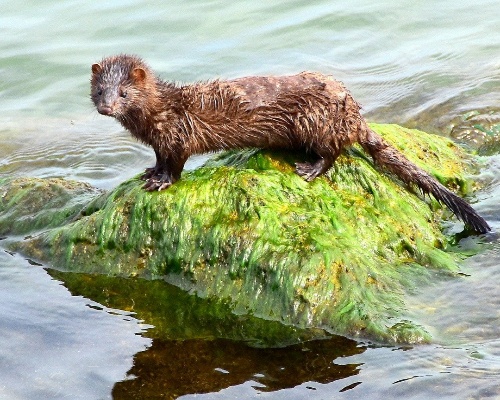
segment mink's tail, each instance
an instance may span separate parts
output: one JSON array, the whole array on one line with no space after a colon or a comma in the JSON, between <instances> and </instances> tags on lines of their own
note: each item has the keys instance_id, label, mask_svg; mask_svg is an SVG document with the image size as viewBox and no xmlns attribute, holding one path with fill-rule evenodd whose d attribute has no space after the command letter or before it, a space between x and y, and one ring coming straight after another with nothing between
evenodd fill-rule
<instances>
[{"instance_id":1,"label":"mink's tail","mask_svg":"<svg viewBox=\"0 0 500 400\"><path fill-rule=\"evenodd\" d=\"M445 205L461 220L467 224L479 233L485 233L491 230L487 222L464 200L453 193L441 184L433 177L415 165L394 148L384 141L382 137L367 127L364 133L360 133L360 143L364 150L368 152L377 164L397 176L408 185L413 184L417 185L424 194L431 194L440 202Z\"/></svg>"}]
</instances>

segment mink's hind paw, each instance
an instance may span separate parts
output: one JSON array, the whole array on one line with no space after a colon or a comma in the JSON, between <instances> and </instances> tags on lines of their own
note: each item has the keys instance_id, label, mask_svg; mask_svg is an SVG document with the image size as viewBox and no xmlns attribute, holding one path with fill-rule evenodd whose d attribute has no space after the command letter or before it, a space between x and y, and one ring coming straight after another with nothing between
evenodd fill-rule
<instances>
[{"instance_id":1,"label":"mink's hind paw","mask_svg":"<svg viewBox=\"0 0 500 400\"><path fill-rule=\"evenodd\" d=\"M295 164L296 168L295 169L297 174L302 177L309 182L321 175L325 173L332 165L334 161L321 158L313 164L308 162L300 163Z\"/></svg>"}]
</instances>

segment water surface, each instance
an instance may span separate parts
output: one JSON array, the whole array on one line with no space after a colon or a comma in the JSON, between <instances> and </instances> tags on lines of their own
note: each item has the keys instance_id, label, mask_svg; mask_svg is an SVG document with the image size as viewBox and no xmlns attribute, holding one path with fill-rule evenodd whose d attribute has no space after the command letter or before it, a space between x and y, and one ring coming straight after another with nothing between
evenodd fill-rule
<instances>
[{"instance_id":1,"label":"water surface","mask_svg":"<svg viewBox=\"0 0 500 400\"><path fill-rule=\"evenodd\" d=\"M500 111L500 17L497 0L400 2L357 0L349 2L323 1L223 1L143 2L135 0L101 2L0 0L2 36L0 43L0 176L61 177L80 180L108 190L155 161L151 151L131 139L118 124L95 113L89 99L90 65L106 55L124 52L139 54L164 78L181 83L216 78L230 78L251 74L279 74L313 70L332 74L349 87L371 121L392 122L448 135L465 113L475 110L494 119ZM0 332L0 397L11 399L70 398L166 398L184 395L188 398L366 398L459 399L500 398L500 297L497 283L500 277L500 252L496 237L489 237L489 246L481 253L464 261L462 278L438 282L408 298L417 319L430 328L436 338L436 344L411 348L380 347L341 338L278 349L256 349L224 339L178 341L152 337L147 320L107 302L96 302L15 253L0 252ZM477 195L475 206L498 232L499 164L499 156L484 157L480 180L486 185ZM188 167L195 168L202 160L194 157Z\"/></svg>"}]
</instances>

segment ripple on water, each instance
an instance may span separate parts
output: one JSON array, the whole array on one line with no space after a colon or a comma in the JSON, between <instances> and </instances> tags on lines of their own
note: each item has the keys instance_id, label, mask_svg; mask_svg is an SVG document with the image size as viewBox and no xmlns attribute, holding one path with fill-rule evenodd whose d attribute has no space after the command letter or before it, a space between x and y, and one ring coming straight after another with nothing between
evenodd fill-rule
<instances>
[{"instance_id":1,"label":"ripple on water","mask_svg":"<svg viewBox=\"0 0 500 400\"><path fill-rule=\"evenodd\" d=\"M5 176L20 176L25 175L41 177L60 177L86 181L95 186L108 188L123 180L125 176L130 176L140 171L146 163L151 163L151 154L149 150L140 144L134 141L117 126L113 128L108 127L102 128L95 126L67 121L43 121L38 126L26 126L22 132L13 132L8 129L0 132L0 173Z\"/></svg>"},{"instance_id":2,"label":"ripple on water","mask_svg":"<svg viewBox=\"0 0 500 400\"><path fill-rule=\"evenodd\" d=\"M1 307L0 330L0 358L2 367L0 377L0 398L5 399L45 399L66 398L81 399L106 398L115 382L125 378L127 369L131 367L134 354L147 348L152 341L139 335L147 328L127 313L102 307L97 311L92 307L95 303L82 297L74 297L59 282L54 280L39 266L33 266L20 256L0 250L0 299Z\"/></svg>"},{"instance_id":3,"label":"ripple on water","mask_svg":"<svg viewBox=\"0 0 500 400\"><path fill-rule=\"evenodd\" d=\"M21 131L13 131L7 128L0 132L0 176L34 176L43 178L56 177L85 181L98 188L111 189L123 181L142 172L145 168L154 165L155 160L153 151L148 147L136 141L115 122L106 120L92 123L58 120L56 121L43 121L35 126L27 126ZM207 157L195 157L187 163L187 169L197 166Z\"/></svg>"}]
</instances>

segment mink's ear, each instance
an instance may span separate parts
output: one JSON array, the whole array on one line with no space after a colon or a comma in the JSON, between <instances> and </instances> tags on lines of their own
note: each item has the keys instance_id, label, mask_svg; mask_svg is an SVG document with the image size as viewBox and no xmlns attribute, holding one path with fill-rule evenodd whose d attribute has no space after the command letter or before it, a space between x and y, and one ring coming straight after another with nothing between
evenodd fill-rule
<instances>
[{"instance_id":1,"label":"mink's ear","mask_svg":"<svg viewBox=\"0 0 500 400\"><path fill-rule=\"evenodd\" d=\"M144 69L139 67L136 67L131 73L131 78L134 82L135 83L140 83L144 81L146 77L146 73Z\"/></svg>"},{"instance_id":2,"label":"mink's ear","mask_svg":"<svg viewBox=\"0 0 500 400\"><path fill-rule=\"evenodd\" d=\"M102 70L102 68L100 64L96 63L92 65L92 73L95 74L99 74Z\"/></svg>"}]
</instances>

